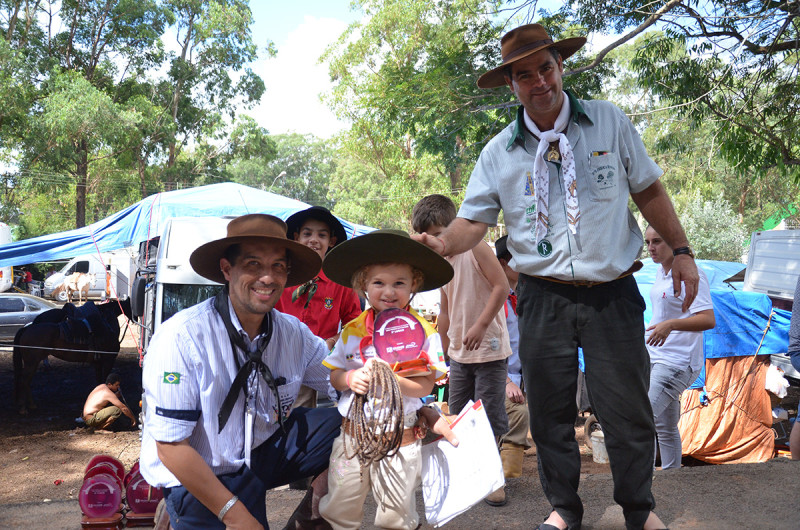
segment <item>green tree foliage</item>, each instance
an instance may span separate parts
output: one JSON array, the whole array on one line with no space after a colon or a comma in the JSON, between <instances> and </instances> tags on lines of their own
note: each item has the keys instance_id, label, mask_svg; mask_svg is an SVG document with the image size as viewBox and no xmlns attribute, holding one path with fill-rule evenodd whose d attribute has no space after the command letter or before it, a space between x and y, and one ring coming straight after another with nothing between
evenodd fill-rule
<instances>
[{"instance_id":1,"label":"green tree foliage","mask_svg":"<svg viewBox=\"0 0 800 530\"><path fill-rule=\"evenodd\" d=\"M328 193L331 177L335 173L336 164L334 160L335 150L328 141L317 138L310 134L290 134L266 136L255 135L250 128L250 134L246 140L241 133L239 154L226 169L232 177L234 181L315 205L333 208L335 200Z\"/></svg>"},{"instance_id":2,"label":"green tree foliage","mask_svg":"<svg viewBox=\"0 0 800 530\"><path fill-rule=\"evenodd\" d=\"M633 61L646 42L663 35L660 31L645 34L634 42L616 48L607 57L616 64L614 81L608 84L603 97L613 100L627 112L639 129L650 154L665 172L662 182L679 208L699 196L710 203L722 196L747 234L761 229L765 218L787 209L800 195L800 184L782 175L774 168L760 172L751 168L739 169L723 155L721 136L726 126L723 121L710 118L697 123L689 116L663 109L663 102L659 95L640 83L638 74L632 67ZM676 44L668 56L674 61L686 55L685 48Z\"/></svg>"},{"instance_id":3,"label":"green tree foliage","mask_svg":"<svg viewBox=\"0 0 800 530\"><path fill-rule=\"evenodd\" d=\"M745 243L749 235L739 221L730 204L721 197L711 200L706 200L696 193L690 200L678 208L678 214L689 239L692 244L698 258L713 260L741 262L743 257L746 253Z\"/></svg>"},{"instance_id":4,"label":"green tree foliage","mask_svg":"<svg viewBox=\"0 0 800 530\"><path fill-rule=\"evenodd\" d=\"M597 53L595 64L611 49L657 24L661 31L651 34L640 43L633 65L640 83L658 97L660 105L676 116L685 117L693 128L700 128L710 121L715 129L720 154L738 171L764 173L773 168L778 174L800 180L800 151L797 140L799 120L796 110L800 104L800 92L797 81L799 61L800 33L798 4L792 1L762 2L712 0L700 3L683 0L671 0L650 4L626 0L610 3L598 0L583 0L575 4L574 20L592 31L623 33L617 42Z\"/></svg>"},{"instance_id":5,"label":"green tree foliage","mask_svg":"<svg viewBox=\"0 0 800 530\"><path fill-rule=\"evenodd\" d=\"M4 195L4 218L17 218L16 211L26 211L22 233L33 235L54 230L56 225L47 226L46 220L73 216L72 228L108 214L111 209L158 191L220 180L223 168L234 155L226 138L235 110L253 105L265 91L263 81L248 68L258 54L249 29L252 17L247 0L0 0L0 96L5 104L0 111L0 161L19 169L4 176L11 190ZM268 55L275 51L269 41L265 50ZM62 198L71 196L74 202L66 205ZM177 39L174 43L163 44L167 37Z\"/></svg>"},{"instance_id":6,"label":"green tree foliage","mask_svg":"<svg viewBox=\"0 0 800 530\"><path fill-rule=\"evenodd\" d=\"M225 117L232 119L237 108L248 108L259 100L264 91L264 83L247 65L257 58L257 47L251 37L252 16L247 0L167 0L166 5L176 17L175 28L178 53L170 56L169 82L171 93L169 109L175 128L175 136L169 141L166 180L190 183L185 177L186 164L176 164L181 150L191 142L219 139L224 135L221 125ZM215 157L221 153L210 148L194 152L202 154L198 166L204 166L208 156ZM274 55L274 49L269 45L266 52Z\"/></svg>"}]
</instances>

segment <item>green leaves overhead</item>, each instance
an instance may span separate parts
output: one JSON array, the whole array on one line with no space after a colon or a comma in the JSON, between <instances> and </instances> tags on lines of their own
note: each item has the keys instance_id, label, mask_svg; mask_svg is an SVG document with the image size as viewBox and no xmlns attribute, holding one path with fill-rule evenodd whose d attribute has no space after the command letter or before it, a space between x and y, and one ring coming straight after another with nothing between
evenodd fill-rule
<instances>
[{"instance_id":1,"label":"green leaves overhead","mask_svg":"<svg viewBox=\"0 0 800 530\"><path fill-rule=\"evenodd\" d=\"M74 205L58 204L65 214L71 211L77 227L105 214L120 197L142 197L161 190L200 182L228 156L223 139L236 111L254 105L265 91L263 81L248 68L258 55L251 34L252 17L247 0L73 0L28 2L0 0L0 95L4 103L0 113L0 157L19 168L15 186L37 193L53 193L53 179L38 177L43 172L57 174L58 193L73 188ZM14 193L5 205L12 213L39 199ZM267 52L275 52L268 41ZM191 153L182 153L191 144Z\"/></svg>"}]
</instances>

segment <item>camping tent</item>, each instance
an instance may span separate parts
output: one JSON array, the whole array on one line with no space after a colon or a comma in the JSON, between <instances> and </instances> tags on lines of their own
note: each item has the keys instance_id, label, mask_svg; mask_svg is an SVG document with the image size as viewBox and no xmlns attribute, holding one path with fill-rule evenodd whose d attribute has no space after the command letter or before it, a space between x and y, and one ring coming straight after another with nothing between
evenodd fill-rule
<instances>
[{"instance_id":1,"label":"camping tent","mask_svg":"<svg viewBox=\"0 0 800 530\"><path fill-rule=\"evenodd\" d=\"M744 264L698 260L698 264L704 271L709 279L717 326L704 332L704 352L706 360L704 371L698 379L682 397L680 429L684 454L709 463L739 463L764 461L773 457L775 436L773 431L770 398L765 388L766 371L770 363L768 355L787 352L790 312L774 308L767 294L737 290L723 281L743 268ZM650 321L649 292L657 265L646 259L647 264L635 277L648 306L645 321Z\"/></svg>"},{"instance_id":2,"label":"camping tent","mask_svg":"<svg viewBox=\"0 0 800 530\"><path fill-rule=\"evenodd\" d=\"M141 242L159 235L167 219L174 217L237 216L249 213L267 213L285 219L295 212L310 207L306 203L235 183L227 182L217 184L154 194L104 219L82 228L24 240L0 247L0 267L69 258L80 255L109 251L137 245ZM349 237L369 232L371 228L341 220Z\"/></svg>"}]
</instances>

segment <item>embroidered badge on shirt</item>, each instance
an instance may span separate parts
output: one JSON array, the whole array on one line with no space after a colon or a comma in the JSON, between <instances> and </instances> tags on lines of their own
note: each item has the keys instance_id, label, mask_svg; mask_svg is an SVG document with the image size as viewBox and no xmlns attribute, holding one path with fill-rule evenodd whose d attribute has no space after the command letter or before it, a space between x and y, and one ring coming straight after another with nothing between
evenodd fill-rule
<instances>
[{"instance_id":1,"label":"embroidered badge on shirt","mask_svg":"<svg viewBox=\"0 0 800 530\"><path fill-rule=\"evenodd\" d=\"M549 256L552 252L552 244L548 240L544 239L539 242L537 246L537 250L540 256L545 257Z\"/></svg>"},{"instance_id":2,"label":"embroidered badge on shirt","mask_svg":"<svg viewBox=\"0 0 800 530\"><path fill-rule=\"evenodd\" d=\"M324 300L324 304L323 304L325 309L330 310L333 306L333 299L329 297L325 297Z\"/></svg>"},{"instance_id":3,"label":"embroidered badge on shirt","mask_svg":"<svg viewBox=\"0 0 800 530\"><path fill-rule=\"evenodd\" d=\"M595 180L597 187L602 189L614 187L616 183L614 179L615 175L614 167L609 165L603 165L592 170L594 180Z\"/></svg>"},{"instance_id":4,"label":"embroidered badge on shirt","mask_svg":"<svg viewBox=\"0 0 800 530\"><path fill-rule=\"evenodd\" d=\"M530 171L526 172L526 182L524 194L526 196L533 196L534 187L532 179L532 175Z\"/></svg>"},{"instance_id":5,"label":"embroidered badge on shirt","mask_svg":"<svg viewBox=\"0 0 800 530\"><path fill-rule=\"evenodd\" d=\"M164 372L163 377L163 383L170 384L180 384L181 374L176 372Z\"/></svg>"}]
</instances>

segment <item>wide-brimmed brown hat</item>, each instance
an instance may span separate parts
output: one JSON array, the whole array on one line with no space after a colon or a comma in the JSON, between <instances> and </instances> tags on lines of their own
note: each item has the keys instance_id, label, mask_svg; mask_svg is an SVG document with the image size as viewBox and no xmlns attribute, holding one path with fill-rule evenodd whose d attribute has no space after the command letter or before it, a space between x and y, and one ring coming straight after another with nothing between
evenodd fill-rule
<instances>
[{"instance_id":1,"label":"wide-brimmed brown hat","mask_svg":"<svg viewBox=\"0 0 800 530\"><path fill-rule=\"evenodd\" d=\"M504 71L506 66L546 48L554 48L558 50L563 60L577 52L588 40L584 37L576 37L554 42L550 37L544 27L539 24L527 24L514 29L505 34L501 40L501 53L503 61L501 65L485 73L478 79L477 84L479 88L493 88L506 85Z\"/></svg>"},{"instance_id":2,"label":"wide-brimmed brown hat","mask_svg":"<svg viewBox=\"0 0 800 530\"><path fill-rule=\"evenodd\" d=\"M326 256L323 262L323 271L327 277L338 284L350 287L354 273L364 266L382 263L399 263L411 265L424 273L424 281L419 290L424 291L435 289L444 285L452 279L454 272L449 262L430 248L414 240L405 231L382 229L349 240L333 248Z\"/></svg>"},{"instance_id":3,"label":"wide-brimmed brown hat","mask_svg":"<svg viewBox=\"0 0 800 530\"><path fill-rule=\"evenodd\" d=\"M313 279L319 272L322 263L319 255L311 248L286 238L287 225L276 216L261 214L249 214L232 219L227 227L227 237L209 242L197 248L190 256L190 264L199 275L221 284L226 282L220 267L220 260L231 245L247 242L267 242L286 249L291 264L286 286L298 285Z\"/></svg>"},{"instance_id":4,"label":"wide-brimmed brown hat","mask_svg":"<svg viewBox=\"0 0 800 530\"><path fill-rule=\"evenodd\" d=\"M329 226L332 236L336 236L336 245L343 242L347 239L346 231L341 223L327 208L319 206L314 206L297 212L292 215L286 220L287 228L287 236L294 239L295 233L299 232L302 226L309 218L317 220L322 222Z\"/></svg>"}]
</instances>

